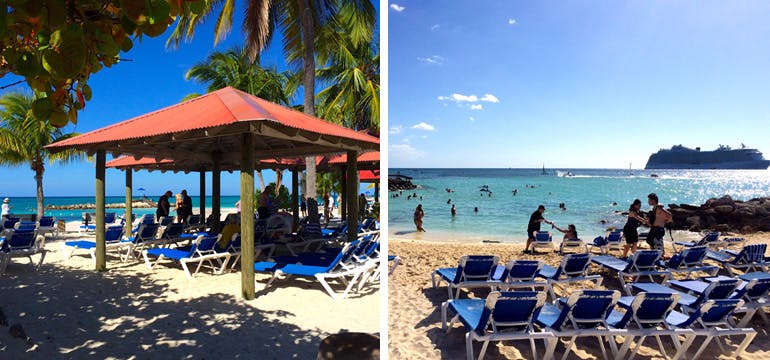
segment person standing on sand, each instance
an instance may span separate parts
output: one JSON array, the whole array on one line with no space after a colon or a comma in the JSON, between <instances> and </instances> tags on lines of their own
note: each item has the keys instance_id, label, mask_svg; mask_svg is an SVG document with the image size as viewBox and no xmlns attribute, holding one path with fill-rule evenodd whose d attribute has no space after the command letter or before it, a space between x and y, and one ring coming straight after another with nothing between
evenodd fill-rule
<instances>
[{"instance_id":1,"label":"person standing on sand","mask_svg":"<svg viewBox=\"0 0 770 360\"><path fill-rule=\"evenodd\" d=\"M170 208L169 197L173 194L169 189L159 198L157 206L156 215L156 221L159 221L161 217L168 217L170 212Z\"/></svg>"},{"instance_id":2,"label":"person standing on sand","mask_svg":"<svg viewBox=\"0 0 770 360\"><path fill-rule=\"evenodd\" d=\"M3 201L2 205L1 216L3 221L5 221L7 217L11 214L10 211L11 206L10 205L10 199L6 197Z\"/></svg>"},{"instance_id":3,"label":"person standing on sand","mask_svg":"<svg viewBox=\"0 0 770 360\"><path fill-rule=\"evenodd\" d=\"M666 210L661 204L660 206L658 196L654 193L648 194L648 204L652 206L652 208L649 214L649 221L651 228L646 240L652 249L660 249L664 255L665 254L664 245L665 227L664 229L665 224L672 221L672 216L670 212Z\"/></svg>"},{"instance_id":4,"label":"person standing on sand","mask_svg":"<svg viewBox=\"0 0 770 360\"><path fill-rule=\"evenodd\" d=\"M425 232L425 230L422 225L423 224L424 212L421 203L420 205L419 203L414 212L414 222L416 226L417 231L420 232Z\"/></svg>"},{"instance_id":5,"label":"person standing on sand","mask_svg":"<svg viewBox=\"0 0 770 360\"><path fill-rule=\"evenodd\" d=\"M268 204L269 206L269 192L272 191L272 188L268 186L263 190L258 199L258 205L257 209L258 213L258 219L266 219L270 216L269 209Z\"/></svg>"},{"instance_id":6,"label":"person standing on sand","mask_svg":"<svg viewBox=\"0 0 770 360\"><path fill-rule=\"evenodd\" d=\"M190 196L189 197L185 188L181 192L182 201L178 208L177 213L179 218L178 222L182 223L186 222L189 216L192 215L192 200Z\"/></svg>"},{"instance_id":7,"label":"person standing on sand","mask_svg":"<svg viewBox=\"0 0 770 360\"><path fill-rule=\"evenodd\" d=\"M304 196L303 196L301 197L300 198L300 210L302 217L307 217L307 202Z\"/></svg>"},{"instance_id":8,"label":"person standing on sand","mask_svg":"<svg viewBox=\"0 0 770 360\"><path fill-rule=\"evenodd\" d=\"M624 239L625 237L625 243L622 258L628 257L629 249L633 255L637 250L638 242L638 234L637 229L641 224L645 224L649 225L648 221L641 214L641 200L635 199L629 208L627 221L623 229Z\"/></svg>"},{"instance_id":9,"label":"person standing on sand","mask_svg":"<svg viewBox=\"0 0 770 360\"><path fill-rule=\"evenodd\" d=\"M527 234L528 236L524 252L526 254L532 253L529 248L533 240L534 241L536 232L540 231L540 225L544 222L553 225L553 223L545 219L543 216L545 209L544 205L539 205L537 210L533 212L530 218L528 223Z\"/></svg>"},{"instance_id":10,"label":"person standing on sand","mask_svg":"<svg viewBox=\"0 0 770 360\"><path fill-rule=\"evenodd\" d=\"M367 200L364 193L360 193L358 201L359 209L359 219L363 219L365 217L368 205L368 201Z\"/></svg>"},{"instance_id":11,"label":"person standing on sand","mask_svg":"<svg viewBox=\"0 0 770 360\"><path fill-rule=\"evenodd\" d=\"M175 211L177 214L176 218L177 222L181 223L182 221L183 207L184 206L183 202L183 198L182 194L176 194L175 197Z\"/></svg>"}]
</instances>

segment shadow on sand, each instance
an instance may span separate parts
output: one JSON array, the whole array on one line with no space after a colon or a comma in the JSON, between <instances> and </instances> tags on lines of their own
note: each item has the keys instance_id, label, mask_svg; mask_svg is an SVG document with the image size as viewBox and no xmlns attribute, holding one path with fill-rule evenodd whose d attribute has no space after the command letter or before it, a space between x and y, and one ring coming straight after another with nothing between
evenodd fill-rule
<instances>
[{"instance_id":1,"label":"shadow on sand","mask_svg":"<svg viewBox=\"0 0 770 360\"><path fill-rule=\"evenodd\" d=\"M45 265L37 273L26 267L17 265L0 279L0 304L10 324L20 323L36 345L29 349L23 341L9 336L7 327L0 326L0 358L176 358L315 358L320 339L317 335L275 319L295 316L291 311L261 311L228 294L218 293L176 301L166 299L172 289L149 277L120 275L108 272L104 273Z\"/></svg>"}]
</instances>

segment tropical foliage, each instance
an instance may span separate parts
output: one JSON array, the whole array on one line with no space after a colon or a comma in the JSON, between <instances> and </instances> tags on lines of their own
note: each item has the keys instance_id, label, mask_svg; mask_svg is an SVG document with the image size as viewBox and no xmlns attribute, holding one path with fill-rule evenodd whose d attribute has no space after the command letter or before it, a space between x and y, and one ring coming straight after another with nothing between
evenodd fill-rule
<instances>
[{"instance_id":1,"label":"tropical foliage","mask_svg":"<svg viewBox=\"0 0 770 360\"><path fill-rule=\"evenodd\" d=\"M35 117L48 120L49 124L60 128L69 122L76 123L78 110L82 109L91 97L91 88L87 85L90 75L120 62L119 54L131 50L134 41L144 36L154 37L163 33L179 14L188 17L202 12L207 1L169 0L126 1L121 0L0 0L0 76L10 73L23 77L30 87L39 93L32 108Z\"/></svg>"},{"instance_id":2,"label":"tropical foliage","mask_svg":"<svg viewBox=\"0 0 770 360\"><path fill-rule=\"evenodd\" d=\"M54 126L48 121L37 117L32 110L37 97L20 93L8 93L0 98L0 160L0 164L15 166L27 164L34 173L37 190L37 214L39 218L44 212L43 178L46 162L60 162L65 163L69 161L83 159L83 153L78 151L66 151L53 154L44 149L46 145L78 135L77 133L64 133L62 129Z\"/></svg>"}]
</instances>

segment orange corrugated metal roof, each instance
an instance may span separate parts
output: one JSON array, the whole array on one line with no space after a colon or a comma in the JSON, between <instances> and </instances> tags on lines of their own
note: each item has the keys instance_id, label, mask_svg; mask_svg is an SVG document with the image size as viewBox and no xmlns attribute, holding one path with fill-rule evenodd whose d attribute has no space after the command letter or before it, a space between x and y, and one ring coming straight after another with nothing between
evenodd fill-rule
<instances>
[{"instance_id":1,"label":"orange corrugated metal roof","mask_svg":"<svg viewBox=\"0 0 770 360\"><path fill-rule=\"evenodd\" d=\"M144 157L137 160L130 156L122 156L106 163L106 167L110 168L117 167L126 167L142 165L163 164L170 164L174 162L168 159L164 159L158 160L151 158Z\"/></svg>"},{"instance_id":2,"label":"orange corrugated metal roof","mask_svg":"<svg viewBox=\"0 0 770 360\"><path fill-rule=\"evenodd\" d=\"M380 180L380 171L378 170L360 170L359 173L359 181L376 181Z\"/></svg>"},{"instance_id":3,"label":"orange corrugated metal roof","mask_svg":"<svg viewBox=\"0 0 770 360\"><path fill-rule=\"evenodd\" d=\"M79 136L49 145L49 147L68 147L109 142L182 132L250 121L273 121L285 126L320 134L379 144L379 139L320 119L268 101L230 87L227 87L187 101L177 104L115 124L85 133Z\"/></svg>"},{"instance_id":4,"label":"orange corrugated metal roof","mask_svg":"<svg viewBox=\"0 0 770 360\"><path fill-rule=\"evenodd\" d=\"M380 151L373 151L371 152L367 152L359 155L357 160L360 164L360 162L375 162L380 161ZM347 154L341 154L339 155L333 156L329 158L328 163L337 164L343 164L347 162Z\"/></svg>"}]
</instances>

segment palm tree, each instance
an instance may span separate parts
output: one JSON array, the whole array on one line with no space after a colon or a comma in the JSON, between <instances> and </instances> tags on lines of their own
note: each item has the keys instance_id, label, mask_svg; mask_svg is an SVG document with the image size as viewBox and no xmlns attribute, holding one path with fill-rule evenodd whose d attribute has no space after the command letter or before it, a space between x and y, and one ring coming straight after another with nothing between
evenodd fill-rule
<instances>
[{"instance_id":1,"label":"palm tree","mask_svg":"<svg viewBox=\"0 0 770 360\"><path fill-rule=\"evenodd\" d=\"M336 39L327 43L337 43L336 50L329 61L328 66L318 70L318 78L330 85L317 94L320 112L323 118L357 130L367 129L379 134L379 93L380 88L378 43L377 39L366 42L361 42L357 45L353 42L343 26L336 31L326 36Z\"/></svg>"},{"instance_id":2,"label":"palm tree","mask_svg":"<svg viewBox=\"0 0 770 360\"><path fill-rule=\"evenodd\" d=\"M37 216L41 217L44 213L43 177L46 161L51 164L55 162L64 163L71 161L84 159L85 155L81 151L70 150L52 154L44 146L79 135L78 133L64 133L61 128L54 127L47 121L33 116L32 107L37 96L18 93L8 93L0 98L0 149L0 164L14 166L28 164L34 173L37 189Z\"/></svg>"},{"instance_id":3,"label":"palm tree","mask_svg":"<svg viewBox=\"0 0 770 360\"><path fill-rule=\"evenodd\" d=\"M246 33L246 48L253 60L257 60L258 56L271 40L276 25L280 30L283 38L283 49L289 64L297 69L302 69L304 100L304 112L310 115L315 115L315 44L317 32L339 13L351 17L348 23L356 25L352 32L356 42L371 36L375 15L374 5L368 0L247 0L243 29ZM213 13L216 8L220 9L215 26L215 45L223 40L232 27L232 18L235 6L235 0L213 0L205 2L205 9L197 15L187 11L180 16L177 25L167 43L172 46L178 45L182 39L191 39L197 26ZM313 157L307 157L306 162L306 179L307 187L306 196L316 198L315 179L315 162ZM189 2L184 6L194 6Z\"/></svg>"},{"instance_id":4,"label":"palm tree","mask_svg":"<svg viewBox=\"0 0 770 360\"><path fill-rule=\"evenodd\" d=\"M197 63L188 70L185 76L186 80L193 80L207 84L207 91L211 92L229 86L270 101L288 106L298 86L296 78L289 71L279 72L275 69L266 69L251 61L246 51L238 46L223 52L214 52L208 56L206 60ZM260 192L265 190L265 182L261 170L255 170L259 180ZM276 197L282 181L282 172L276 171ZM199 94L190 94L185 99L197 97Z\"/></svg>"}]
</instances>

